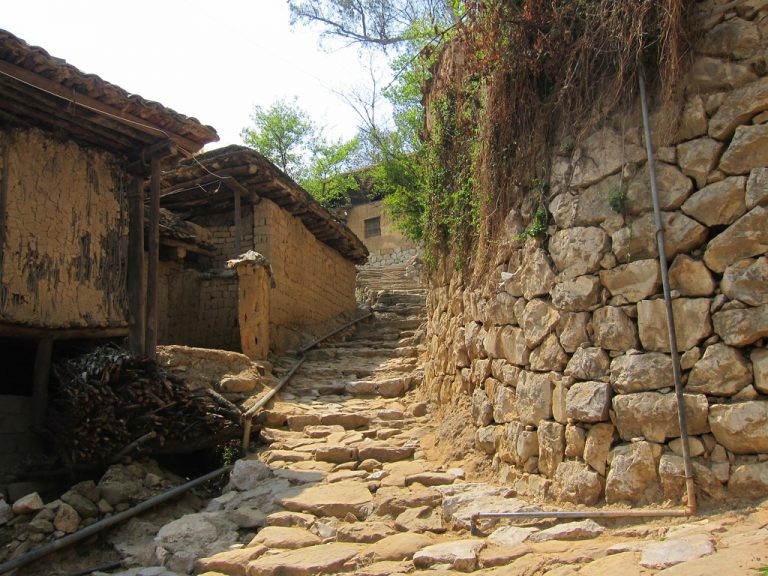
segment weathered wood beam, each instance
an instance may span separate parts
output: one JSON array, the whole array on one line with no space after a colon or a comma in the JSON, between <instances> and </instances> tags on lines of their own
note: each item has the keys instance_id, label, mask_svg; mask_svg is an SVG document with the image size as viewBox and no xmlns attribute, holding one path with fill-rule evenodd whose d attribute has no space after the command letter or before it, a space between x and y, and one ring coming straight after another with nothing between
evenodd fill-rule
<instances>
[{"instance_id":1,"label":"weathered wood beam","mask_svg":"<svg viewBox=\"0 0 768 576\"><path fill-rule=\"evenodd\" d=\"M146 293L145 281L144 252L144 190L142 181L135 177L131 182L128 196L129 212L129 233L127 281L128 285L129 315L131 326L129 337L129 350L135 355L143 354L145 350Z\"/></svg>"},{"instance_id":2,"label":"weathered wood beam","mask_svg":"<svg viewBox=\"0 0 768 576\"><path fill-rule=\"evenodd\" d=\"M4 61L0 61L0 73L11 77L34 87L45 91L55 96L80 107L87 108L112 117L133 126L139 130L158 139L171 139L188 152L193 153L201 148L201 144L178 134L169 133L157 126L153 125L148 121L117 109L89 96L75 92L59 83Z\"/></svg>"},{"instance_id":3,"label":"weathered wood beam","mask_svg":"<svg viewBox=\"0 0 768 576\"><path fill-rule=\"evenodd\" d=\"M5 323L0 323L0 337L27 339L38 339L51 337L53 340L86 339L90 338L99 339L115 338L127 336L129 332L129 326L93 327L82 327L52 328L28 326L19 324Z\"/></svg>"}]
</instances>

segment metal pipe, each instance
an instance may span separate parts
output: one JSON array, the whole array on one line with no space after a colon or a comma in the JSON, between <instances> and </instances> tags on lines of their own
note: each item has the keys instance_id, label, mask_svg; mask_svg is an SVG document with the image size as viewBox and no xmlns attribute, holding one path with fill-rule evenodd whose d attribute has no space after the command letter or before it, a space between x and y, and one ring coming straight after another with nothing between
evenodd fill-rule
<instances>
[{"instance_id":1,"label":"metal pipe","mask_svg":"<svg viewBox=\"0 0 768 576\"><path fill-rule=\"evenodd\" d=\"M654 162L654 157L643 69L639 67L638 80L651 191L656 229L656 235L665 304L673 370L673 374L683 455L686 487L686 506L682 509L595 510L576 511L526 512L482 512L472 515L470 521L471 530L474 535L477 530L476 521L481 518L554 518L558 519L569 518L613 518L662 517L687 517L695 514L697 509L693 474L688 439L687 422L682 385L680 361L677 349L677 341L669 283L668 268L665 250L664 235Z\"/></svg>"},{"instance_id":2,"label":"metal pipe","mask_svg":"<svg viewBox=\"0 0 768 576\"><path fill-rule=\"evenodd\" d=\"M682 374L677 344L676 330L670 289L667 259L665 249L664 232L659 201L650 126L643 67L641 66L638 73L638 80L648 163L655 222L658 256L661 274L666 314L671 358L672 360L674 384L678 410L678 420L681 437L687 495L687 508L695 515L696 508L695 489L689 444L687 425L687 418L682 383Z\"/></svg>"},{"instance_id":3,"label":"metal pipe","mask_svg":"<svg viewBox=\"0 0 768 576\"><path fill-rule=\"evenodd\" d=\"M103 530L154 507L160 504L231 470L233 466L227 465L188 482L157 495L127 510L105 518L80 530L32 550L23 555L0 564L0 575L28 564L53 552L57 551L98 533Z\"/></svg>"},{"instance_id":4,"label":"metal pipe","mask_svg":"<svg viewBox=\"0 0 768 576\"><path fill-rule=\"evenodd\" d=\"M287 374L282 377L276 386L255 402L243 415L244 429L242 443L242 450L243 454L247 454L252 430L252 420L256 412L270 401L291 378L306 359L305 353L321 342L333 336L344 329L372 316L373 312L369 312L361 316L338 327L298 350L299 357Z\"/></svg>"}]
</instances>

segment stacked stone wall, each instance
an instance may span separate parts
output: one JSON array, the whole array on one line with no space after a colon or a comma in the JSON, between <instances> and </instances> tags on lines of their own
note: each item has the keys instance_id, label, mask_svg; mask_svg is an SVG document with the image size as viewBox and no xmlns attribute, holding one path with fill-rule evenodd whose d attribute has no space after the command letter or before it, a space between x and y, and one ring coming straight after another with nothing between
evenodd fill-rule
<instances>
[{"instance_id":1,"label":"stacked stone wall","mask_svg":"<svg viewBox=\"0 0 768 576\"><path fill-rule=\"evenodd\" d=\"M683 462L645 152L638 102L636 115L609 118L598 130L552 162L548 207L552 218L546 234L523 243L519 239L527 223L516 210L507 214L494 271L477 287L447 268L432 275L429 302L429 360L425 372L425 392L437 405L452 405L469 395L477 445L519 492L581 504L680 501L684 492ZM697 490L703 498L758 497L768 495L768 129L768 78L765 74L768 39L768 10L749 2L711 19L685 82L686 97L678 108L654 109L655 158L685 395L685 402Z\"/></svg>"}]
</instances>

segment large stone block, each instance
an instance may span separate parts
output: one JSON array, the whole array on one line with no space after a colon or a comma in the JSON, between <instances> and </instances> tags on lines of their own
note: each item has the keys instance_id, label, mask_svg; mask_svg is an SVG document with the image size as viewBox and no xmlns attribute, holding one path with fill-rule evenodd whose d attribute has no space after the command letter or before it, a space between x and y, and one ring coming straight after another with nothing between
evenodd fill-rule
<instances>
[{"instance_id":1,"label":"large stone block","mask_svg":"<svg viewBox=\"0 0 768 576\"><path fill-rule=\"evenodd\" d=\"M665 394L654 392L641 392L639 393L613 396L613 408L616 415L615 422L619 435L623 440L628 441L641 436L652 442L663 443L666 439L680 436L676 397L673 393ZM705 396L701 394L684 394L686 409L688 433L692 435L702 434L710 431L707 419L709 407Z\"/></svg>"},{"instance_id":2,"label":"large stone block","mask_svg":"<svg viewBox=\"0 0 768 576\"><path fill-rule=\"evenodd\" d=\"M742 176L726 178L718 182L706 186L692 195L682 206L683 212L705 225L710 226L728 225L732 223L746 212L745 195L746 177Z\"/></svg>"},{"instance_id":3,"label":"large stone block","mask_svg":"<svg viewBox=\"0 0 768 576\"><path fill-rule=\"evenodd\" d=\"M712 432L718 442L731 451L738 454L768 453L768 400L756 400L732 404L716 404L710 407L709 420Z\"/></svg>"},{"instance_id":4,"label":"large stone block","mask_svg":"<svg viewBox=\"0 0 768 576\"><path fill-rule=\"evenodd\" d=\"M685 215L679 212L662 212L662 223L665 233L665 252L668 259L672 259L676 254L689 252L704 243L707 237L708 231L706 227ZM626 256L633 260L648 258L654 258L658 256L654 217L653 213L647 213L631 221ZM623 254L617 254L618 259L622 259Z\"/></svg>"},{"instance_id":5,"label":"large stone block","mask_svg":"<svg viewBox=\"0 0 768 576\"><path fill-rule=\"evenodd\" d=\"M476 426L481 427L488 426L493 420L493 407L485 391L481 387L474 390L472 397L472 405L471 412L473 421Z\"/></svg>"},{"instance_id":6,"label":"large stone block","mask_svg":"<svg viewBox=\"0 0 768 576\"><path fill-rule=\"evenodd\" d=\"M656 390L674 386L672 363L671 357L662 353L652 352L644 354L630 354L617 357L611 363L610 380L615 392L622 394Z\"/></svg>"},{"instance_id":7,"label":"large stone block","mask_svg":"<svg viewBox=\"0 0 768 576\"><path fill-rule=\"evenodd\" d=\"M542 249L533 247L533 242L528 243L531 247L526 246L523 257L523 262L521 266L515 274L515 279L519 282L522 294L527 301L539 296L547 295L554 284L555 280L555 272L548 256L546 252Z\"/></svg>"},{"instance_id":8,"label":"large stone block","mask_svg":"<svg viewBox=\"0 0 768 576\"><path fill-rule=\"evenodd\" d=\"M611 397L611 387L607 382L587 381L574 383L569 389L566 398L566 414L567 418L580 422L594 423L608 420Z\"/></svg>"},{"instance_id":9,"label":"large stone block","mask_svg":"<svg viewBox=\"0 0 768 576\"><path fill-rule=\"evenodd\" d=\"M499 338L501 356L511 364L523 366L528 363L530 352L526 343L526 337L522 329L509 326L505 326L498 332Z\"/></svg>"},{"instance_id":10,"label":"large stone block","mask_svg":"<svg viewBox=\"0 0 768 576\"><path fill-rule=\"evenodd\" d=\"M636 442L628 446L620 446L615 448L606 482L605 496L607 503L626 503L633 504L655 500L660 495L660 485L657 472L656 459L653 447L647 442Z\"/></svg>"},{"instance_id":11,"label":"large stone block","mask_svg":"<svg viewBox=\"0 0 768 576\"><path fill-rule=\"evenodd\" d=\"M574 167L571 182L572 187L582 188L593 185L609 175L619 172L625 163L640 162L645 156L645 152L642 147L625 141L623 137L615 131L609 128L603 128L590 135L581 145L581 154Z\"/></svg>"},{"instance_id":12,"label":"large stone block","mask_svg":"<svg viewBox=\"0 0 768 576\"><path fill-rule=\"evenodd\" d=\"M658 161L655 165L655 169L660 206L662 210L674 210L680 207L693 190L693 182L675 166ZM627 211L631 214L639 214L653 209L649 175L647 165L635 175L628 185L626 196Z\"/></svg>"},{"instance_id":13,"label":"large stone block","mask_svg":"<svg viewBox=\"0 0 768 576\"><path fill-rule=\"evenodd\" d=\"M557 422L547 421L540 421L537 432L539 448L539 455L538 466L541 473L549 478L553 476L559 464L563 461L565 449L565 427Z\"/></svg>"},{"instance_id":14,"label":"large stone block","mask_svg":"<svg viewBox=\"0 0 768 576\"><path fill-rule=\"evenodd\" d=\"M609 356L602 348L592 347L583 347L576 350L569 362L565 370L565 375L581 380L602 380L606 375L611 362Z\"/></svg>"},{"instance_id":15,"label":"large stone block","mask_svg":"<svg viewBox=\"0 0 768 576\"><path fill-rule=\"evenodd\" d=\"M613 442L615 429L613 425L609 423L600 423L592 426L587 433L584 451L584 460L589 466L598 472L601 476L605 476L606 467L609 459L611 446Z\"/></svg>"},{"instance_id":16,"label":"large stone block","mask_svg":"<svg viewBox=\"0 0 768 576\"><path fill-rule=\"evenodd\" d=\"M591 506L598 502L602 492L602 483L599 475L582 462L568 461L559 463L555 473L554 480L555 492L559 500L576 504Z\"/></svg>"},{"instance_id":17,"label":"large stone block","mask_svg":"<svg viewBox=\"0 0 768 576\"><path fill-rule=\"evenodd\" d=\"M725 98L723 102L709 122L709 135L719 140L726 140L732 137L737 127L747 122L756 114L768 108L768 77L764 77L747 85L732 91Z\"/></svg>"},{"instance_id":18,"label":"large stone block","mask_svg":"<svg viewBox=\"0 0 768 576\"><path fill-rule=\"evenodd\" d=\"M709 173L715 168L719 159L723 147L722 143L708 137L704 137L698 139L685 142L677 146L677 154L678 162L684 174L693 177L696 181L699 188L705 187Z\"/></svg>"},{"instance_id":19,"label":"large stone block","mask_svg":"<svg viewBox=\"0 0 768 576\"><path fill-rule=\"evenodd\" d=\"M495 296L487 308L487 323L491 325L517 325L517 320L514 311L514 305L517 299L513 296L505 292L498 292Z\"/></svg>"},{"instance_id":20,"label":"large stone block","mask_svg":"<svg viewBox=\"0 0 768 576\"><path fill-rule=\"evenodd\" d=\"M722 338L725 343L734 346L740 347L749 345L764 337L768 336L768 304L758 307L740 309L722 310L716 313L712 317L715 333Z\"/></svg>"},{"instance_id":21,"label":"large stone block","mask_svg":"<svg viewBox=\"0 0 768 576\"><path fill-rule=\"evenodd\" d=\"M693 347L709 336L712 332L710 317L710 300L703 298L693 299L679 298L672 301L673 316L675 323L678 351L683 352ZM638 303L638 325L641 344L646 350L670 352L665 302L662 298L655 300L645 300Z\"/></svg>"},{"instance_id":22,"label":"large stone block","mask_svg":"<svg viewBox=\"0 0 768 576\"><path fill-rule=\"evenodd\" d=\"M524 331L526 343L529 348L533 348L537 347L558 323L560 316L559 312L550 304L540 299L534 299L527 303L524 310L522 320L522 327Z\"/></svg>"},{"instance_id":23,"label":"large stone block","mask_svg":"<svg viewBox=\"0 0 768 576\"><path fill-rule=\"evenodd\" d=\"M559 342L555 334L550 333L544 340L538 348L531 352L530 359L529 368L535 371L546 372L551 371L562 372L568 362L568 356L564 351Z\"/></svg>"},{"instance_id":24,"label":"large stone block","mask_svg":"<svg viewBox=\"0 0 768 576\"><path fill-rule=\"evenodd\" d=\"M496 389L493 400L493 420L498 423L507 423L518 418L517 399L515 388L500 385Z\"/></svg>"},{"instance_id":25,"label":"large stone block","mask_svg":"<svg viewBox=\"0 0 768 576\"><path fill-rule=\"evenodd\" d=\"M613 296L622 296L629 302L637 302L655 294L659 291L661 284L661 278L658 260L653 259L645 259L618 266L609 270L601 270L600 279Z\"/></svg>"},{"instance_id":26,"label":"large stone block","mask_svg":"<svg viewBox=\"0 0 768 576\"><path fill-rule=\"evenodd\" d=\"M538 425L540 420L546 420L552 418L552 394L554 386L554 381L552 373L542 373L524 372L520 379L516 390L517 394L517 404L521 422L532 425Z\"/></svg>"},{"instance_id":27,"label":"large stone block","mask_svg":"<svg viewBox=\"0 0 768 576\"><path fill-rule=\"evenodd\" d=\"M729 494L740 498L763 499L768 492L768 462L762 462L760 463L742 464L734 469L730 477L728 484Z\"/></svg>"},{"instance_id":28,"label":"large stone block","mask_svg":"<svg viewBox=\"0 0 768 576\"><path fill-rule=\"evenodd\" d=\"M762 167L751 170L746 186L745 201L747 209L750 210L756 206L761 205L763 206L768 205L768 168Z\"/></svg>"},{"instance_id":29,"label":"large stone block","mask_svg":"<svg viewBox=\"0 0 768 576\"><path fill-rule=\"evenodd\" d=\"M720 56L736 60L744 59L753 55L761 46L759 28L754 22L738 18L732 18L717 25L706 33L700 47L700 53L712 56Z\"/></svg>"},{"instance_id":30,"label":"large stone block","mask_svg":"<svg viewBox=\"0 0 768 576\"><path fill-rule=\"evenodd\" d=\"M737 127L734 135L727 149L723 154L719 166L720 170L728 174L748 174L752 169L762 167L768 164L768 125L741 126Z\"/></svg>"},{"instance_id":31,"label":"large stone block","mask_svg":"<svg viewBox=\"0 0 768 576\"><path fill-rule=\"evenodd\" d=\"M591 314L587 312L568 313L566 312L561 314L556 331L564 350L569 353L574 352L581 346L591 344L591 339L592 328L591 321Z\"/></svg>"},{"instance_id":32,"label":"large stone block","mask_svg":"<svg viewBox=\"0 0 768 576\"><path fill-rule=\"evenodd\" d=\"M623 179L621 173L607 177L594 185L580 191L578 199L568 198L567 200L573 207L575 204L575 214L572 221L566 227L558 223L561 228L573 226L587 226L598 225L616 214L610 206L609 199L615 192L620 191L623 184Z\"/></svg>"},{"instance_id":33,"label":"large stone block","mask_svg":"<svg viewBox=\"0 0 768 576\"><path fill-rule=\"evenodd\" d=\"M550 254L555 265L564 278L572 278L597 271L600 267L600 262L609 247L608 235L601 228L593 227L577 227L555 232L550 241L549 246Z\"/></svg>"},{"instance_id":34,"label":"large stone block","mask_svg":"<svg viewBox=\"0 0 768 576\"><path fill-rule=\"evenodd\" d=\"M551 296L553 305L560 310L573 312L590 310L599 304L600 298L600 279L596 276L586 275L571 279L555 284L551 292Z\"/></svg>"},{"instance_id":35,"label":"large stone block","mask_svg":"<svg viewBox=\"0 0 768 576\"><path fill-rule=\"evenodd\" d=\"M721 291L730 299L740 301L751 306L757 306L768 304L768 257L763 257L756 259L745 259L737 262L726 268L721 284Z\"/></svg>"},{"instance_id":36,"label":"large stone block","mask_svg":"<svg viewBox=\"0 0 768 576\"><path fill-rule=\"evenodd\" d=\"M609 350L621 351L637 347L637 329L634 322L618 307L607 306L596 310L593 314L594 341L596 345Z\"/></svg>"},{"instance_id":37,"label":"large stone block","mask_svg":"<svg viewBox=\"0 0 768 576\"><path fill-rule=\"evenodd\" d=\"M719 90L728 90L746 85L756 80L757 76L750 65L743 63L732 62L725 59L706 56L701 56L695 59L687 76L688 83L693 92L713 92ZM710 122L710 135L716 137L711 128L713 122Z\"/></svg>"},{"instance_id":38,"label":"large stone block","mask_svg":"<svg viewBox=\"0 0 768 576\"><path fill-rule=\"evenodd\" d=\"M754 385L757 390L764 394L768 394L768 349L762 348L764 349L756 349L752 350L750 358L751 360L754 379Z\"/></svg>"},{"instance_id":39,"label":"large stone block","mask_svg":"<svg viewBox=\"0 0 768 576\"><path fill-rule=\"evenodd\" d=\"M741 259L761 255L768 252L768 208L761 206L756 206L708 243L704 256L704 261L711 270L722 274L727 266Z\"/></svg>"},{"instance_id":40,"label":"large stone block","mask_svg":"<svg viewBox=\"0 0 768 576\"><path fill-rule=\"evenodd\" d=\"M714 294L715 286L715 282L710 271L704 263L694 259L685 254L678 254L669 269L669 276L670 286L672 290L676 290L683 296L710 296Z\"/></svg>"},{"instance_id":41,"label":"large stone block","mask_svg":"<svg viewBox=\"0 0 768 576\"><path fill-rule=\"evenodd\" d=\"M702 358L698 361L690 372L686 390L690 392L722 397L735 395L742 389L752 383L753 379L747 363L741 351L722 343L716 343L707 348Z\"/></svg>"}]
</instances>

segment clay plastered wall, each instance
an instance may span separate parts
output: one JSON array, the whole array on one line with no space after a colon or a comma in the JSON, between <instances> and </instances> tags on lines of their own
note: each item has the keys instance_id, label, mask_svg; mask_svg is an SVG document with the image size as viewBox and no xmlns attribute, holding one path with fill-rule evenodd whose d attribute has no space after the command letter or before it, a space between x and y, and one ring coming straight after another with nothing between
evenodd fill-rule
<instances>
[{"instance_id":1,"label":"clay plastered wall","mask_svg":"<svg viewBox=\"0 0 768 576\"><path fill-rule=\"evenodd\" d=\"M159 343L164 344L177 344L196 347L239 351L241 346L237 316L238 304L238 279L232 274L223 277L207 274L191 269L184 269L179 262L161 262L159 281Z\"/></svg>"},{"instance_id":2,"label":"clay plastered wall","mask_svg":"<svg viewBox=\"0 0 768 576\"><path fill-rule=\"evenodd\" d=\"M355 290L356 267L337 252L318 240L306 229L301 221L268 200L264 199L254 208L254 249L269 259L273 270L277 287L270 291L270 347L279 349L286 346L288 334L283 328L300 328L312 331L342 314L352 312L356 309Z\"/></svg>"},{"instance_id":3,"label":"clay plastered wall","mask_svg":"<svg viewBox=\"0 0 768 576\"><path fill-rule=\"evenodd\" d=\"M1 183L0 206L4 224L0 233L0 321L48 327L124 325L126 320L127 202L125 192L128 181L111 155L53 139L38 130L11 130L0 132Z\"/></svg>"},{"instance_id":4,"label":"clay plastered wall","mask_svg":"<svg viewBox=\"0 0 768 576\"><path fill-rule=\"evenodd\" d=\"M470 395L477 447L490 458L518 492L590 505L603 501L637 503L682 499L684 479L671 364L640 116L614 118L577 146L572 156L555 158L550 179L552 191L548 205L552 218L547 234L521 245L515 238L527 223L514 211L508 215L494 273L476 290L448 270L435 276L429 300L429 358L425 378L426 392L435 401L447 407ZM765 47L768 43L768 10L745 6L720 18L705 37L689 77L684 105L663 118L680 119L672 144L655 150L679 350L681 354L691 450L699 495L706 498L764 497L768 492L768 143L768 77L755 75L765 68ZM614 212L608 199L624 196L625 208ZM658 128L663 122L657 109L653 117Z\"/></svg>"},{"instance_id":5,"label":"clay plastered wall","mask_svg":"<svg viewBox=\"0 0 768 576\"><path fill-rule=\"evenodd\" d=\"M377 267L405 263L417 255L416 245L403 236L396 228L386 212L382 201L374 201L366 204L357 205L350 208L347 218L347 223L350 229L361 239L368 249L370 254L366 265ZM380 217L381 236L365 237L364 220L376 217Z\"/></svg>"}]
</instances>

